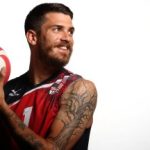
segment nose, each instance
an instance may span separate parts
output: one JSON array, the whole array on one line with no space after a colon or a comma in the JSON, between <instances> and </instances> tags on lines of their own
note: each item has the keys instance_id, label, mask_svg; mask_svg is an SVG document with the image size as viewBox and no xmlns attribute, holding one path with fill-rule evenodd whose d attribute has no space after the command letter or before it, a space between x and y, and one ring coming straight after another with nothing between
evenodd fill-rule
<instances>
[{"instance_id":1,"label":"nose","mask_svg":"<svg viewBox=\"0 0 150 150\"><path fill-rule=\"evenodd\" d=\"M62 32L61 40L69 42L73 41L73 38L71 34L69 33L71 32L65 31Z\"/></svg>"}]
</instances>

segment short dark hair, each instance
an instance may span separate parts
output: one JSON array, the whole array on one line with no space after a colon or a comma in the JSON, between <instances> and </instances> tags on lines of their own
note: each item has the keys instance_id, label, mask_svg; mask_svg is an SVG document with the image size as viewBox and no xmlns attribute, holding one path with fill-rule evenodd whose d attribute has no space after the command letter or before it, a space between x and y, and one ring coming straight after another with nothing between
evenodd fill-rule
<instances>
[{"instance_id":1,"label":"short dark hair","mask_svg":"<svg viewBox=\"0 0 150 150\"><path fill-rule=\"evenodd\" d=\"M30 11L25 20L25 24L24 25L25 29L25 33L30 29L35 30L36 32L40 31L40 28L45 18L44 15L50 12L56 12L65 14L70 16L71 19L73 19L73 12L70 10L71 9L63 4L59 3L42 3L44 4L40 4L35 7Z\"/></svg>"}]
</instances>

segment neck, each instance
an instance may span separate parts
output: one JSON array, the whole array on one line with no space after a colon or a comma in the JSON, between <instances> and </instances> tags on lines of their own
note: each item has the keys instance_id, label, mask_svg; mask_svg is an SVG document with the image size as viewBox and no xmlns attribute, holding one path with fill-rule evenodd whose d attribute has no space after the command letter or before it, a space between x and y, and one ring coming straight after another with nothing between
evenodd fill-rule
<instances>
[{"instance_id":1,"label":"neck","mask_svg":"<svg viewBox=\"0 0 150 150\"><path fill-rule=\"evenodd\" d=\"M45 66L42 64L33 64L31 61L29 71L29 75L30 81L34 84L38 84L52 76L54 76L52 75L60 69L50 66Z\"/></svg>"}]
</instances>

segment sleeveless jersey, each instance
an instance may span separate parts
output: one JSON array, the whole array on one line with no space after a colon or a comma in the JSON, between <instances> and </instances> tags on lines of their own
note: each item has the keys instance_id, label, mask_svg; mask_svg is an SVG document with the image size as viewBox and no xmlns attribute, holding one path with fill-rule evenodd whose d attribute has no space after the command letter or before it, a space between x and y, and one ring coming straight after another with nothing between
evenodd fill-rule
<instances>
[{"instance_id":1,"label":"sleeveless jersey","mask_svg":"<svg viewBox=\"0 0 150 150\"><path fill-rule=\"evenodd\" d=\"M81 78L81 76L74 74L67 70L63 68L51 77L43 82L37 85L32 85L29 80L28 76L28 72L19 77L12 80L8 82L4 88L5 94L5 98L7 102L10 107L25 124L36 133L41 136L41 137L46 138L50 131L51 123L52 125L53 121L59 110L59 101L61 96L70 83L80 78ZM15 141L11 134L12 132L10 128L6 125L5 124L1 118L0 121L0 147L2 147L9 150L18 150L29 149L27 145L22 143L19 139L15 138ZM74 147L73 149L76 150L81 150L79 149L86 150L87 148L88 142L90 129L87 129L81 138L78 142ZM83 145L85 145L85 148L83 148ZM79 143L82 142L82 144Z\"/></svg>"}]
</instances>

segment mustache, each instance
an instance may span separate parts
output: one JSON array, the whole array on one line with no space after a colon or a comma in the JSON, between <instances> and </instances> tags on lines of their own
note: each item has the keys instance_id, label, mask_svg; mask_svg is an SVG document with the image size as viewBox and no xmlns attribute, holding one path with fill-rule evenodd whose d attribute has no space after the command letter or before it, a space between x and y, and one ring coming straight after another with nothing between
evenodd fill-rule
<instances>
[{"instance_id":1,"label":"mustache","mask_svg":"<svg viewBox=\"0 0 150 150\"><path fill-rule=\"evenodd\" d=\"M68 48L66 49L72 50L72 44L71 44L66 41L63 41L55 45L55 47L60 47L64 46Z\"/></svg>"}]
</instances>

